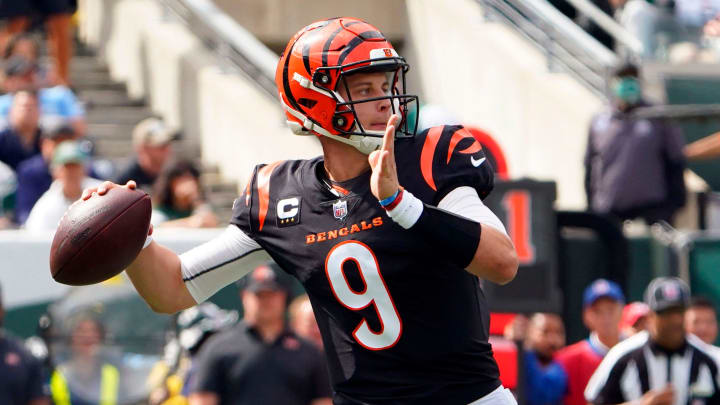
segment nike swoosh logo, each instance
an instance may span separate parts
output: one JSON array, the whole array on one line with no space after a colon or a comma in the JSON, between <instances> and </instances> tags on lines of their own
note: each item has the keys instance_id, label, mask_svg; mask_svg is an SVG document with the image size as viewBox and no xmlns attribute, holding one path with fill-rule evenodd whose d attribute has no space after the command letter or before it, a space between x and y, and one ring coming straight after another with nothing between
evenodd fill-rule
<instances>
[{"instance_id":1,"label":"nike swoosh logo","mask_svg":"<svg viewBox=\"0 0 720 405\"><path fill-rule=\"evenodd\" d=\"M486 159L485 157L481 158L482 159L477 160L472 156L470 157L471 161L471 164L475 167L479 167Z\"/></svg>"}]
</instances>

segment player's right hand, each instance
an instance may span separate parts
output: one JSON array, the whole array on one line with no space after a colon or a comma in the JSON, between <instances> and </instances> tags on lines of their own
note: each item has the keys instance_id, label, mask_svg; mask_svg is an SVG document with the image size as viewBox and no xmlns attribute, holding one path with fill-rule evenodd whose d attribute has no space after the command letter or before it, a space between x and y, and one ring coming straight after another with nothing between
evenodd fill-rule
<instances>
[{"instance_id":1,"label":"player's right hand","mask_svg":"<svg viewBox=\"0 0 720 405\"><path fill-rule=\"evenodd\" d=\"M389 119L384 135L382 148L372 152L368 155L368 159L372 172L370 181L371 191L374 196L379 200L385 199L393 195L398 190L399 185L394 150L395 133L396 129L399 124L401 119L399 115L393 114Z\"/></svg>"},{"instance_id":2,"label":"player's right hand","mask_svg":"<svg viewBox=\"0 0 720 405\"><path fill-rule=\"evenodd\" d=\"M100 186L88 188L83 191L81 198L82 201L88 200L93 194L97 194L99 196L106 194L108 190L112 188L119 187L125 187L129 189L133 190L137 188L136 181L130 180L125 184L127 185L122 186L112 182L108 181L103 182ZM154 227L151 223L147 235L152 235Z\"/></svg>"},{"instance_id":3,"label":"player's right hand","mask_svg":"<svg viewBox=\"0 0 720 405\"><path fill-rule=\"evenodd\" d=\"M122 186L112 182L108 181L103 182L100 186L88 188L83 191L81 198L84 201L90 198L94 192L95 193L101 196L107 193L109 189L117 187L125 187L131 189L136 189L137 186L135 181L131 180L124 186Z\"/></svg>"}]
</instances>

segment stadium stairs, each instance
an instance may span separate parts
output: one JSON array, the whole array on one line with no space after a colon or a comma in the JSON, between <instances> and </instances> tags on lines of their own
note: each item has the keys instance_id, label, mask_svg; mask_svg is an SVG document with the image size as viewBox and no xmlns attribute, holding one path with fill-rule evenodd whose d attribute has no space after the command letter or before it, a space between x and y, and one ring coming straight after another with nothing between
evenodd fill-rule
<instances>
[{"instance_id":1,"label":"stadium stairs","mask_svg":"<svg viewBox=\"0 0 720 405\"><path fill-rule=\"evenodd\" d=\"M106 67L101 64L92 50L80 43L76 43L76 50L71 67L71 80L78 97L86 104L88 128L87 130L88 138L94 142L96 157L109 160L117 170L134 154L131 136L135 124L145 118L150 117L153 113L143 100L137 101L128 97L125 84L116 82L112 80ZM217 216L221 224L229 220L233 201L237 195L237 185L222 179L217 168L212 166L202 165L202 179L207 199ZM192 148L187 147L181 138L174 147L177 155L198 161L200 156L195 156Z\"/></svg>"}]
</instances>

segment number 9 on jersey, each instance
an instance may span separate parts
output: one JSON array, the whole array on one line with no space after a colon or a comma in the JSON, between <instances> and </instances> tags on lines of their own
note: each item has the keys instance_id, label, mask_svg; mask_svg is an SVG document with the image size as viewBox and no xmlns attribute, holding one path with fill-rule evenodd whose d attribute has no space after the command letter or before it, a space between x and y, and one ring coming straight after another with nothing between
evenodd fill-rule
<instances>
[{"instance_id":1,"label":"number 9 on jersey","mask_svg":"<svg viewBox=\"0 0 720 405\"><path fill-rule=\"evenodd\" d=\"M370 350L381 350L389 348L395 345L399 339L402 332L402 323L380 271L375 255L369 247L360 241L350 240L339 243L330 250L326 259L325 269L331 288L339 302L347 308L356 311L366 308L370 305L374 305L381 325L380 331L376 332L370 329L367 320L363 319L353 332L353 336L360 345ZM354 261L365 284L364 291L355 291L351 288L343 271L343 265L349 260Z\"/></svg>"}]
</instances>

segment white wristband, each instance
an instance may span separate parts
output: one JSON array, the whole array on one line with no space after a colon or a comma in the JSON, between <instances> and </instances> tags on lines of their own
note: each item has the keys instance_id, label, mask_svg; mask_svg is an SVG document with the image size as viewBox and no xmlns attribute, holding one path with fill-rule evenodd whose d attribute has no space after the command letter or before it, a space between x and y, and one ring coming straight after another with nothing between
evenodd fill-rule
<instances>
[{"instance_id":1,"label":"white wristband","mask_svg":"<svg viewBox=\"0 0 720 405\"><path fill-rule=\"evenodd\" d=\"M146 239L142 248L143 249L147 248L153 240L153 237L150 235L148 235Z\"/></svg>"},{"instance_id":2,"label":"white wristband","mask_svg":"<svg viewBox=\"0 0 720 405\"><path fill-rule=\"evenodd\" d=\"M424 207L422 201L417 198L408 191L403 189L402 200L391 210L387 211L387 215L402 227L407 230L414 225L418 220L423 211Z\"/></svg>"}]
</instances>

